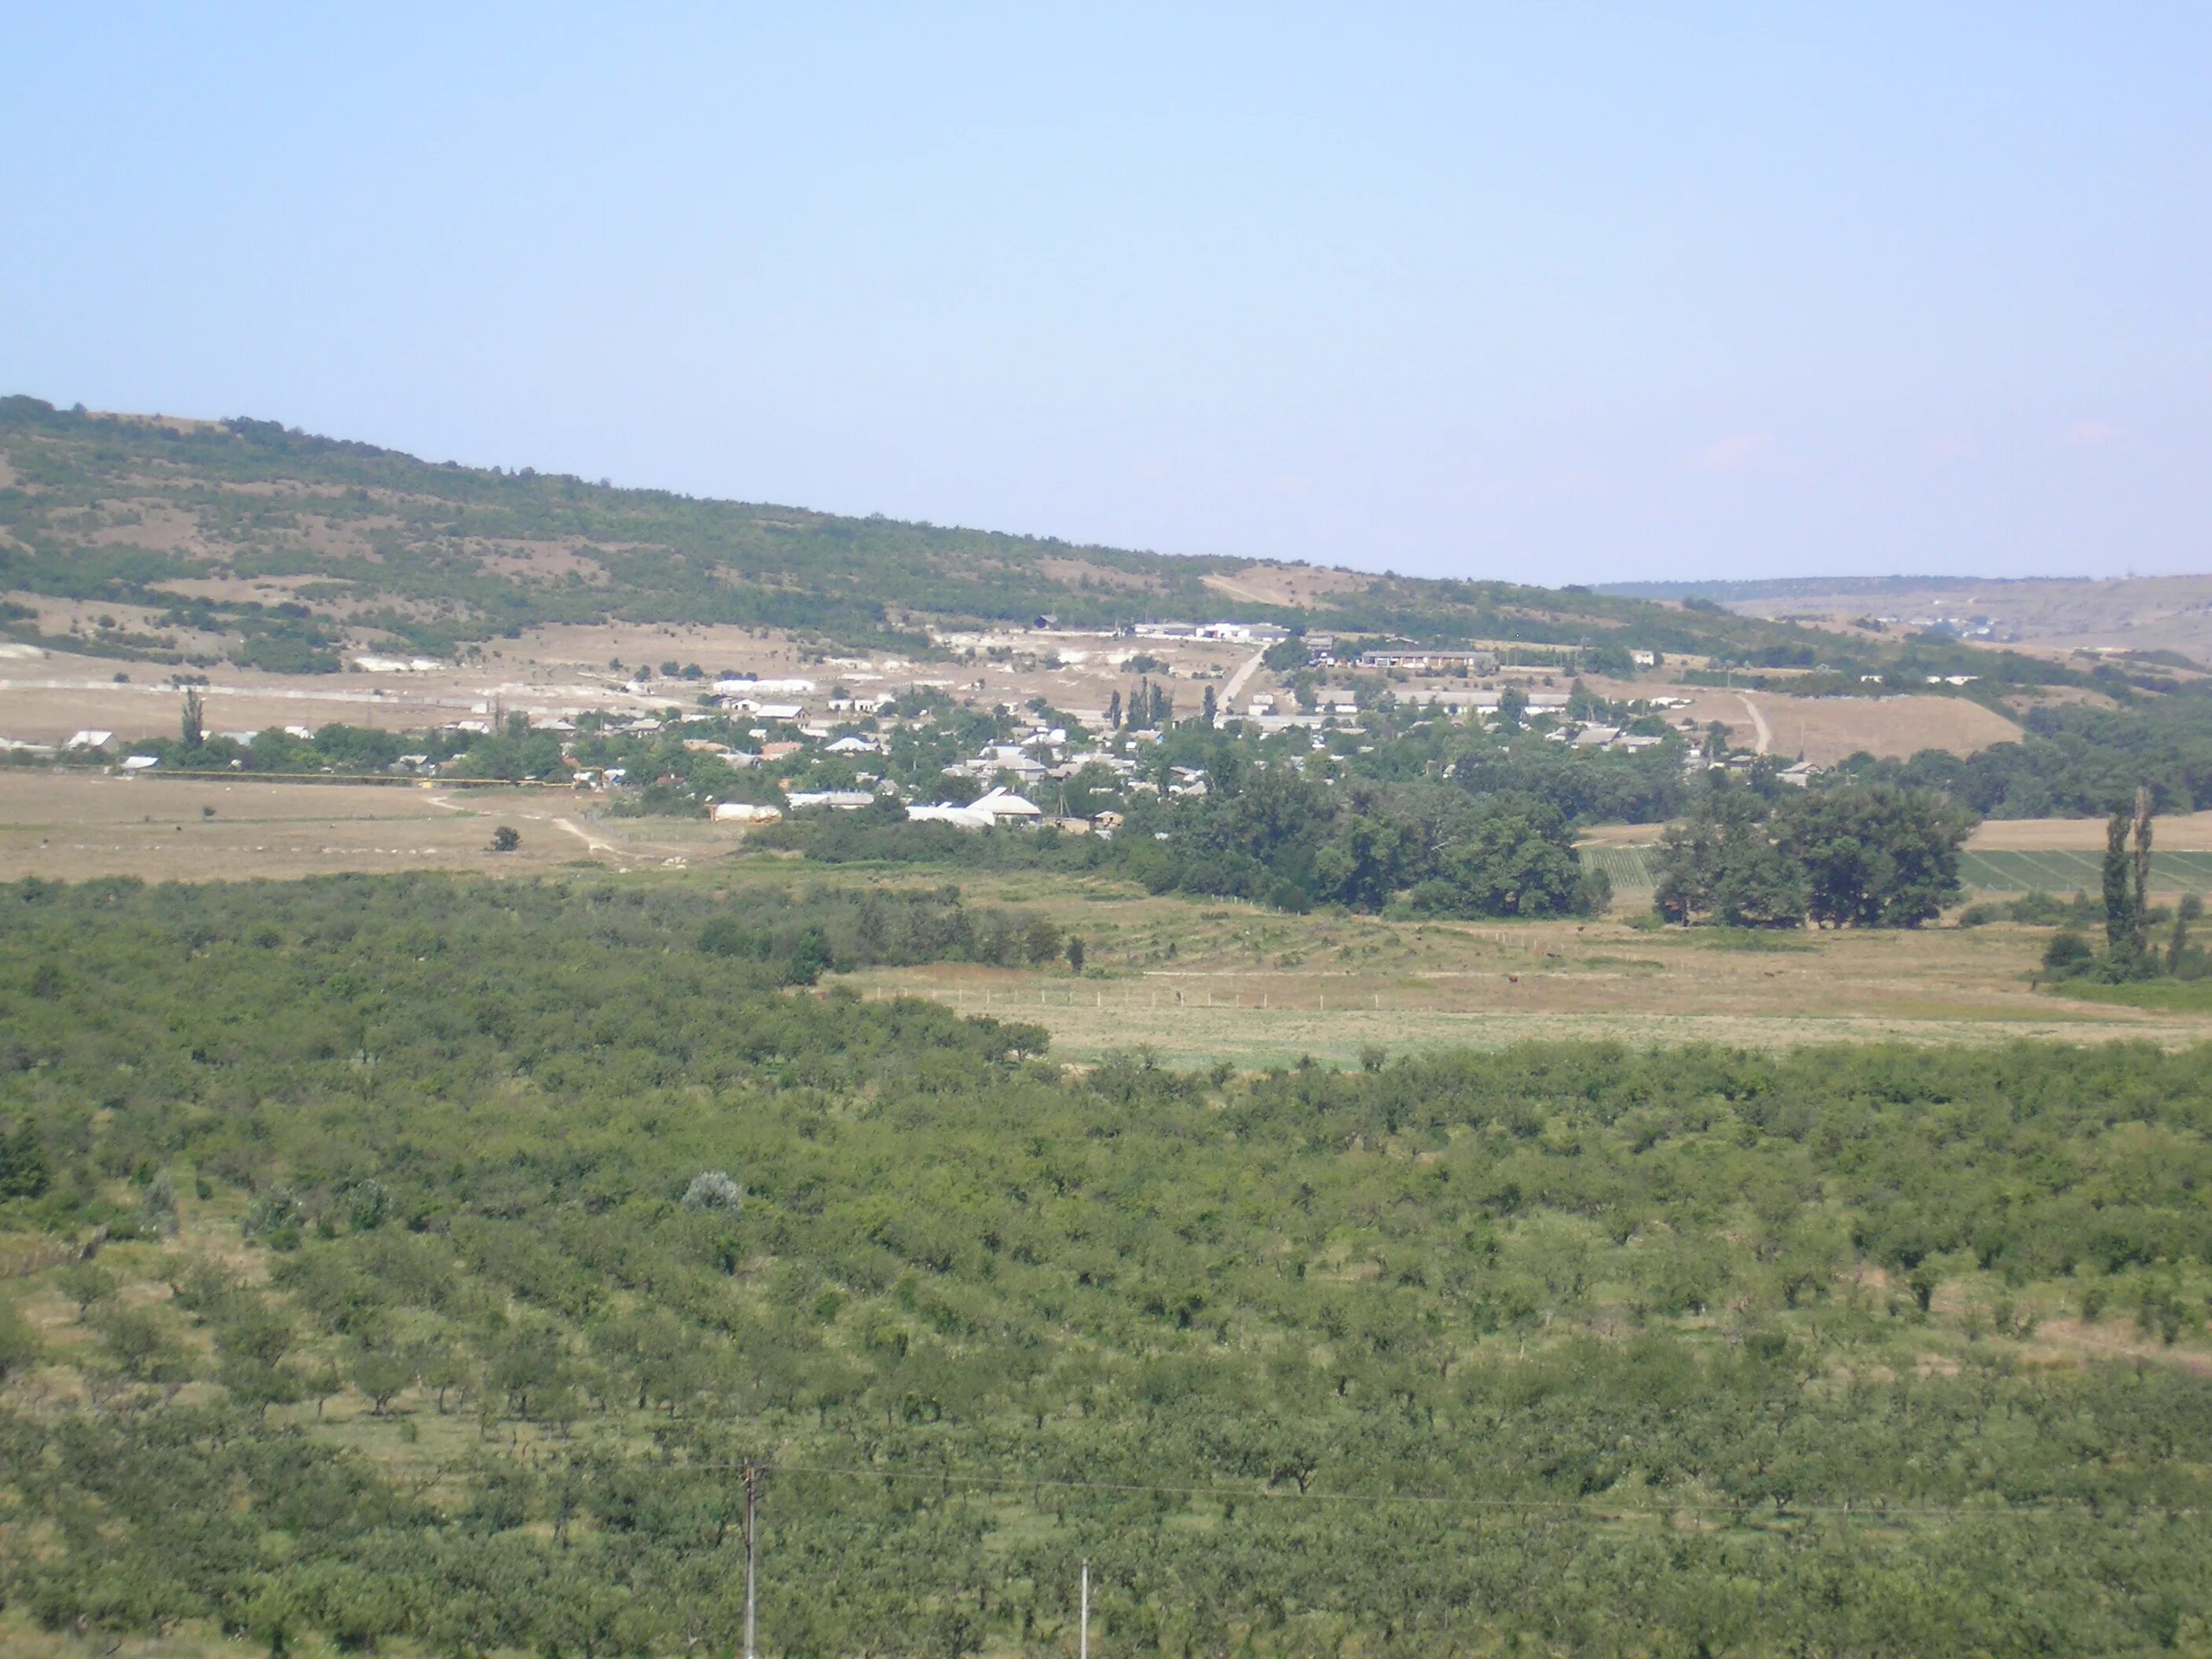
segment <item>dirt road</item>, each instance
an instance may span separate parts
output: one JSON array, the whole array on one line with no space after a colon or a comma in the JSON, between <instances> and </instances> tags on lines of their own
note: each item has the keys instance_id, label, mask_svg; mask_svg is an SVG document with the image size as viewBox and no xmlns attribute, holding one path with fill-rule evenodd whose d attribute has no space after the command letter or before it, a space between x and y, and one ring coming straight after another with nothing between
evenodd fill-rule
<instances>
[{"instance_id":1,"label":"dirt road","mask_svg":"<svg viewBox=\"0 0 2212 1659\"><path fill-rule=\"evenodd\" d=\"M1231 678L1218 701L1216 724L1224 716L1236 698L1242 693L1243 687L1262 665L1267 648L1263 647L1239 666Z\"/></svg>"},{"instance_id":2,"label":"dirt road","mask_svg":"<svg viewBox=\"0 0 2212 1659\"><path fill-rule=\"evenodd\" d=\"M1757 754L1763 756L1771 752L1771 732L1767 720L1750 696L1739 693L1739 697L1753 721L1755 730L1755 750Z\"/></svg>"}]
</instances>

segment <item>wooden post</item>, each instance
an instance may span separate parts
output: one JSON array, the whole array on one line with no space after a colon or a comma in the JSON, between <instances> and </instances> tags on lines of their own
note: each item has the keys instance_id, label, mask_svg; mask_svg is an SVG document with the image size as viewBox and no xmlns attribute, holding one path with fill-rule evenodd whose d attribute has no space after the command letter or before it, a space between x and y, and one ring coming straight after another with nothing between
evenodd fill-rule
<instances>
[{"instance_id":1,"label":"wooden post","mask_svg":"<svg viewBox=\"0 0 2212 1659\"><path fill-rule=\"evenodd\" d=\"M744 1468L744 1525L746 1554L744 1632L744 1648L745 1659L757 1659L756 1634L756 1584L757 1548L755 1517L757 1467L748 1462Z\"/></svg>"}]
</instances>

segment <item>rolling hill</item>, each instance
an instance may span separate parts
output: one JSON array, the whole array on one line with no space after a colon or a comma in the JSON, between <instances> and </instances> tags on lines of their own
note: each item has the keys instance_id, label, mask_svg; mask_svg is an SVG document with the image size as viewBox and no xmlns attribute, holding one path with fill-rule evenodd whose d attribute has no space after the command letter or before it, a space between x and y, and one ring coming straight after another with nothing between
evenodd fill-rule
<instances>
[{"instance_id":1,"label":"rolling hill","mask_svg":"<svg viewBox=\"0 0 2212 1659\"><path fill-rule=\"evenodd\" d=\"M0 626L35 644L54 600L118 606L67 647L168 663L222 661L293 672L336 670L341 649L389 647L449 657L469 644L550 623L687 622L782 629L836 644L927 650L920 626L929 620L1024 622L1046 612L1074 627L1203 618L1222 613L1441 644L1501 639L1562 645L1613 644L1773 667L1837 660L1836 636L1797 626L1629 597L1488 581L1432 580L1204 556L1184 556L592 483L572 476L465 467L244 418L218 421L85 413L21 396L0 399Z\"/></svg>"}]
</instances>

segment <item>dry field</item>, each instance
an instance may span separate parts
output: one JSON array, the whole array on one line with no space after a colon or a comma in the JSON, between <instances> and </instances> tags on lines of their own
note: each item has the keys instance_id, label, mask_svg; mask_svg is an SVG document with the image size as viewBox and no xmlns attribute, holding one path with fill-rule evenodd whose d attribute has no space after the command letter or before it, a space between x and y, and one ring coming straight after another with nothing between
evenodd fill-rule
<instances>
[{"instance_id":1,"label":"dry field","mask_svg":"<svg viewBox=\"0 0 2212 1659\"><path fill-rule=\"evenodd\" d=\"M2036 819L1984 822L1969 840L1970 851L2069 851L2102 853L2106 839L2106 824L2103 819ZM2212 811L2182 816L2160 817L2155 820L2154 842L2159 851L2212 851Z\"/></svg>"},{"instance_id":2,"label":"dry field","mask_svg":"<svg viewBox=\"0 0 2212 1659\"><path fill-rule=\"evenodd\" d=\"M1348 916L1289 917L1249 907L1146 896L1117 884L1027 877L965 881L971 899L1042 908L1087 941L1091 975L959 966L878 971L857 978L870 992L933 995L965 1011L1042 1024L1054 1033L1056 1054L1079 1060L1145 1047L1172 1064L1287 1065L1303 1055L1349 1064L1369 1045L1391 1049L1497 1045L1523 1039L1610 1038L1633 1045L1705 1041L1760 1048L1870 1040L1984 1043L2032 1037L2086 1041L2131 1037L2173 1046L2212 1040L2212 1018L2058 1001L2028 984L2046 934L2008 925L1884 934L1829 934L1742 943L1710 931L1647 933L1622 923L1416 924Z\"/></svg>"},{"instance_id":3,"label":"dry field","mask_svg":"<svg viewBox=\"0 0 2212 1659\"><path fill-rule=\"evenodd\" d=\"M1950 696L1808 698L1707 688L1666 688L1667 692L1691 697L1690 707L1672 713L1705 725L1717 720L1729 726L1733 742L1765 752L1829 765L1862 750L1881 757L1908 757L1923 749L1943 749L1962 756L2021 737L2021 727L1978 703ZM1654 689L1644 686L1627 695L1650 696Z\"/></svg>"},{"instance_id":4,"label":"dry field","mask_svg":"<svg viewBox=\"0 0 2212 1659\"><path fill-rule=\"evenodd\" d=\"M592 799L564 789L265 782L153 775L130 777L13 769L0 772L0 879L81 879L125 874L151 881L282 878L348 871L470 870L499 877L585 864L621 872L663 867L729 848L737 837L707 824L653 819L598 821L585 816ZM491 830L501 823L519 830L522 845L511 854L489 852Z\"/></svg>"}]
</instances>

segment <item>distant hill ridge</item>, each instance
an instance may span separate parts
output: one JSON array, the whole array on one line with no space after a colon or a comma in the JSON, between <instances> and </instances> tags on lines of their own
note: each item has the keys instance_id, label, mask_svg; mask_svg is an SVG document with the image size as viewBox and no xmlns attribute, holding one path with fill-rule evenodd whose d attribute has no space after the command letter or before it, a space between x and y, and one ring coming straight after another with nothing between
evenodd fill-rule
<instances>
[{"instance_id":1,"label":"distant hill ridge","mask_svg":"<svg viewBox=\"0 0 2212 1659\"><path fill-rule=\"evenodd\" d=\"M776 627L836 644L927 651L926 621L1021 624L1046 613L1074 628L1237 615L1440 645L1504 639L1560 645L1611 644L1785 665L1835 649L1832 635L1607 592L1336 572L1307 603L1261 603L1224 592L1239 574L1305 568L1214 556L1178 556L594 483L570 476L459 466L248 418L218 421L93 414L18 395L0 399L0 591L19 596L0 621L14 638L27 638L33 599L63 598L155 608L160 614L103 631L94 645L108 654L181 661L174 634L222 638L234 660L285 672L337 668L341 649L380 646L449 656L471 644L547 623L675 622Z\"/></svg>"},{"instance_id":2,"label":"distant hill ridge","mask_svg":"<svg viewBox=\"0 0 2212 1659\"><path fill-rule=\"evenodd\" d=\"M2092 582L2100 579L2086 577L2004 578L1893 574L1885 576L1802 577L1764 579L1636 581L1599 584L1594 591L1611 596L1659 601L1698 599L1720 603L1804 596L1883 595L1972 586L2006 586L2027 583Z\"/></svg>"}]
</instances>

